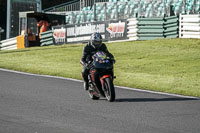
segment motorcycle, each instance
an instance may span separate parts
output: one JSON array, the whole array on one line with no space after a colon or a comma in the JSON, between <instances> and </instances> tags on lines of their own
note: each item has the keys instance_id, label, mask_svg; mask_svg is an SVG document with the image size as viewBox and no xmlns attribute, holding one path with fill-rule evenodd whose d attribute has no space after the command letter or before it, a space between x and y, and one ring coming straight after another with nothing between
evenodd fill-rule
<instances>
[{"instance_id":1,"label":"motorcycle","mask_svg":"<svg viewBox=\"0 0 200 133\"><path fill-rule=\"evenodd\" d=\"M89 87L88 92L91 99L95 100L99 100L101 96L102 97L106 97L106 98L109 102L113 102L115 99L115 90L113 82L114 78L115 78L113 74L113 66L114 62L113 59L109 58L104 52L100 51L97 52L92 56L93 60L90 64L89 71L88 80L89 78Z\"/></svg>"}]
</instances>

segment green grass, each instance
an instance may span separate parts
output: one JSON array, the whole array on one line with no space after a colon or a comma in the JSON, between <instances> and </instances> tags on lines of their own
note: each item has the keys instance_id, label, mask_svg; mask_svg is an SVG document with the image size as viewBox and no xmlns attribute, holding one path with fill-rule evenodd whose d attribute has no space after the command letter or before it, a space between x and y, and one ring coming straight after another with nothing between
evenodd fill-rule
<instances>
[{"instance_id":1,"label":"green grass","mask_svg":"<svg viewBox=\"0 0 200 133\"><path fill-rule=\"evenodd\" d=\"M146 41L123 42L117 43L111 43L107 44L108 49L114 55L116 59L115 70L115 74L117 77L115 81L115 85L119 85L124 86L144 89L157 91L171 93L200 97L200 39L158 39L160 40ZM4 68L9 69L27 72L41 74L53 75L78 79L82 79L81 76L81 71L82 67L79 62L82 55L82 50L85 45L63 45L59 46L53 46L32 48L28 48L21 50L4 51L0 51L0 68Z\"/></svg>"}]
</instances>

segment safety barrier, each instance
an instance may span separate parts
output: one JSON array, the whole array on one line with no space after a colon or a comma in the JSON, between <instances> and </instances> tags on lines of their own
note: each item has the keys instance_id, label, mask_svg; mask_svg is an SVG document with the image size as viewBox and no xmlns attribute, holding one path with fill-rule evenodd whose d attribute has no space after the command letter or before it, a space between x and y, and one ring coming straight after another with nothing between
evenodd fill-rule
<instances>
[{"instance_id":1,"label":"safety barrier","mask_svg":"<svg viewBox=\"0 0 200 133\"><path fill-rule=\"evenodd\" d=\"M48 31L41 33L41 41L40 39L41 46L46 46L55 44L54 43L53 33L50 29L50 31Z\"/></svg>"},{"instance_id":2,"label":"safety barrier","mask_svg":"<svg viewBox=\"0 0 200 133\"><path fill-rule=\"evenodd\" d=\"M132 19L128 19L127 30L127 36L129 39L130 40L137 40L138 38L137 31L138 33L137 23L138 25L138 20L135 18L130 18Z\"/></svg>"},{"instance_id":3,"label":"safety barrier","mask_svg":"<svg viewBox=\"0 0 200 133\"><path fill-rule=\"evenodd\" d=\"M11 39L4 40L0 42L0 50L10 50L17 49L17 38L15 37L13 38L9 38Z\"/></svg>"},{"instance_id":4,"label":"safety barrier","mask_svg":"<svg viewBox=\"0 0 200 133\"><path fill-rule=\"evenodd\" d=\"M138 18L138 40L151 40L161 38L177 38L178 36L178 18L177 16L173 16L171 17L153 18Z\"/></svg>"},{"instance_id":5,"label":"safety barrier","mask_svg":"<svg viewBox=\"0 0 200 133\"><path fill-rule=\"evenodd\" d=\"M180 15L179 18L179 38L199 38L200 40L200 14L196 15Z\"/></svg>"},{"instance_id":6,"label":"safety barrier","mask_svg":"<svg viewBox=\"0 0 200 133\"><path fill-rule=\"evenodd\" d=\"M138 18L138 38L139 36L138 40L151 40L160 38L164 38L164 30L163 26L164 24L164 19L162 18Z\"/></svg>"},{"instance_id":7,"label":"safety barrier","mask_svg":"<svg viewBox=\"0 0 200 133\"><path fill-rule=\"evenodd\" d=\"M125 39L134 40L151 40L161 38L177 38L178 36L181 38L200 38L200 15L181 15L180 13L180 17L176 16L156 18L133 18L125 20L114 21L110 21L106 22L105 21L88 24L88 23L77 25L69 25L72 27L67 26L61 27L54 27L54 30L49 31L41 33L41 46L53 45L60 44L70 43L74 41L82 42L85 39L84 36L88 36L92 32L89 30L84 32L78 36L78 34L73 31L83 31L86 29L99 29L105 40L111 41L116 40L127 40ZM4 40L0 42L0 49L2 50L17 49L17 41L16 37L10 39ZM67 35L67 31L73 35ZM75 30L75 28L79 28L79 30ZM76 39L79 38L79 40Z\"/></svg>"},{"instance_id":8,"label":"safety barrier","mask_svg":"<svg viewBox=\"0 0 200 133\"><path fill-rule=\"evenodd\" d=\"M167 38L177 38L178 36L178 16L174 16L170 17L165 17L164 20L165 21L164 24L164 37Z\"/></svg>"}]
</instances>

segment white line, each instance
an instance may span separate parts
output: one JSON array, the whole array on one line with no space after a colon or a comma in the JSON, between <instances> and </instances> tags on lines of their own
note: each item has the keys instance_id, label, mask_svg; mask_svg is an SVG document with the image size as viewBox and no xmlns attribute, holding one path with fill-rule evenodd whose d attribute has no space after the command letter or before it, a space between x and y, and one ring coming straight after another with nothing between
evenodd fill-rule
<instances>
[{"instance_id":1,"label":"white line","mask_svg":"<svg viewBox=\"0 0 200 133\"><path fill-rule=\"evenodd\" d=\"M33 76L44 77L52 78L61 79L74 81L78 82L82 82L84 81L80 80L69 78L60 77L56 76L44 75L35 74L24 72L17 71L13 70L9 70L0 68L1 71L11 72L21 74Z\"/></svg>"},{"instance_id":2,"label":"white line","mask_svg":"<svg viewBox=\"0 0 200 133\"><path fill-rule=\"evenodd\" d=\"M200 99L200 98L191 96L187 96L175 94L166 93L162 92L158 92L154 91L146 90L139 89L126 87L118 86L114 86L122 89L137 91L140 92L142 92L154 94L164 95L171 96L179 97L184 98L196 99Z\"/></svg>"},{"instance_id":3,"label":"white line","mask_svg":"<svg viewBox=\"0 0 200 133\"><path fill-rule=\"evenodd\" d=\"M166 93L162 92L158 92L154 91L146 90L139 89L126 87L120 86L115 86L115 87L123 89L135 91L148 93L155 94L163 95L172 96L184 98L199 99L200 99L200 98L191 96L187 96L175 94ZM4 69L0 68L0 71L12 72L15 73L28 75L42 77L54 78L59 79L69 80L77 82L84 82L81 80L74 79L70 78L67 78L55 76L45 75L33 74L25 72L21 72L17 71Z\"/></svg>"}]
</instances>

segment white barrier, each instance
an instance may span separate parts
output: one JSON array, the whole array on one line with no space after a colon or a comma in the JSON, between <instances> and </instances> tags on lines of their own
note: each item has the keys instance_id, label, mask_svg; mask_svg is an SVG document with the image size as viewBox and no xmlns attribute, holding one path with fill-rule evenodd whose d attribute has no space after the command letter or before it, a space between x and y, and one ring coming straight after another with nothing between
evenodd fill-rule
<instances>
[{"instance_id":1,"label":"white barrier","mask_svg":"<svg viewBox=\"0 0 200 133\"><path fill-rule=\"evenodd\" d=\"M128 33L127 37L128 35L129 40L138 40L137 32L138 30L137 26L138 20L135 18L130 18L132 19L128 19L127 30L128 30L127 34Z\"/></svg>"},{"instance_id":2,"label":"white barrier","mask_svg":"<svg viewBox=\"0 0 200 133\"><path fill-rule=\"evenodd\" d=\"M200 40L200 14L196 15L181 15L180 13L179 24L179 38L199 38Z\"/></svg>"},{"instance_id":3,"label":"white barrier","mask_svg":"<svg viewBox=\"0 0 200 133\"><path fill-rule=\"evenodd\" d=\"M0 42L0 50L10 50L17 49L17 38L15 37L13 38L9 38L11 39L4 40Z\"/></svg>"}]
</instances>

